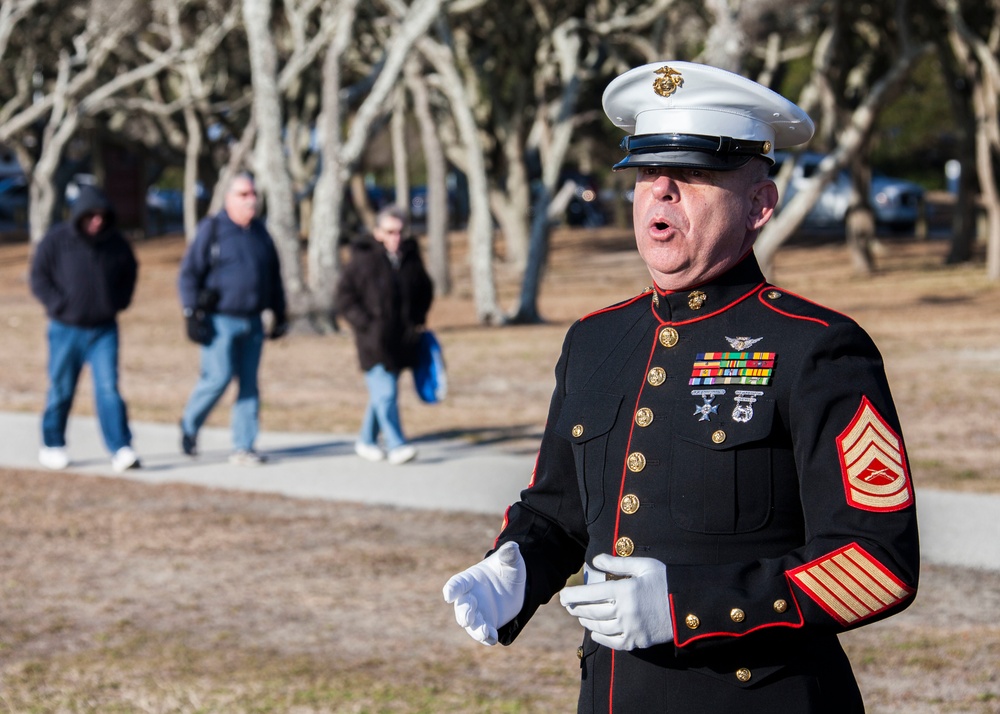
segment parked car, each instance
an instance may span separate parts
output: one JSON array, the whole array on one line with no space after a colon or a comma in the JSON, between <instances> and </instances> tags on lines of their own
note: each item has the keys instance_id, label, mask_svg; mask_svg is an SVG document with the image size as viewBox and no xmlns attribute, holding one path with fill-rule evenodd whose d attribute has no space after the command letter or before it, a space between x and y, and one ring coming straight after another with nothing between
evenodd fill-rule
<instances>
[{"instance_id":1,"label":"parked car","mask_svg":"<svg viewBox=\"0 0 1000 714\"><path fill-rule=\"evenodd\" d=\"M924 189L916 183L902 179L890 177L878 172L873 172L869 198L878 227L902 231L913 230L921 212L924 199ZM844 169L826 186L804 221L806 226L826 228L843 226L851 196L851 180L848 172ZM816 153L806 152L798 156L794 170L779 206L788 202L818 170L824 155ZM776 175L789 155L778 151L775 164L771 170L772 176Z\"/></svg>"},{"instance_id":2,"label":"parked car","mask_svg":"<svg viewBox=\"0 0 1000 714\"><path fill-rule=\"evenodd\" d=\"M11 175L0 179L0 220L21 223L26 221L28 203L29 199L29 188L23 175Z\"/></svg>"}]
</instances>

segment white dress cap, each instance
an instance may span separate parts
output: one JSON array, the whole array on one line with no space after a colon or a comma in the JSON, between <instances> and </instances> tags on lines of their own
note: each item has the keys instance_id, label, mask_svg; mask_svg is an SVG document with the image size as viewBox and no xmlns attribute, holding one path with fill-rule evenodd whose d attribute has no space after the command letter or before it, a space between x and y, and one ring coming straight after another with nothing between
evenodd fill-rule
<instances>
[{"instance_id":1,"label":"white dress cap","mask_svg":"<svg viewBox=\"0 0 1000 714\"><path fill-rule=\"evenodd\" d=\"M633 136L622 141L630 155L614 167L670 165L701 166L725 170L739 168L756 155L773 162L773 150L806 143L814 133L814 123L804 111L788 99L745 77L712 66L680 61L664 61L644 65L625 72L610 83L603 94L603 108L613 123Z\"/></svg>"}]
</instances>

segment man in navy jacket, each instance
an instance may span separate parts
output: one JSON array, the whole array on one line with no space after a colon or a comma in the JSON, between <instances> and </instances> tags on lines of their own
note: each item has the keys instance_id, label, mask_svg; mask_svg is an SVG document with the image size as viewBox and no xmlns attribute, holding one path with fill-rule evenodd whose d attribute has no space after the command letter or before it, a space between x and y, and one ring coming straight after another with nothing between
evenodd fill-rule
<instances>
[{"instance_id":1,"label":"man in navy jacket","mask_svg":"<svg viewBox=\"0 0 1000 714\"><path fill-rule=\"evenodd\" d=\"M539 606L559 592L560 603L582 624L580 712L863 713L861 695L837 634L899 612L913 600L920 564L914 497L898 419L877 348L867 334L851 319L766 282L751 251L755 238L774 211L779 194L767 174L775 150L811 139L813 123L797 105L748 79L704 65L669 61L636 68L613 80L604 94L604 111L625 132L626 157L614 168L636 170L633 216L638 250L654 282L644 293L579 319L568 332L556 370L556 385L532 482L507 512L503 528L486 559L450 579L443 589L461 627L483 644L511 643ZM585 584L563 587L582 566Z\"/></svg>"},{"instance_id":2,"label":"man in navy jacket","mask_svg":"<svg viewBox=\"0 0 1000 714\"><path fill-rule=\"evenodd\" d=\"M83 186L72 208L70 219L52 227L36 248L32 262L30 278L32 292L45 307L48 318L49 374L50 381L42 423L42 445L38 458L46 468L63 469L70 463L65 432L79 376L84 364L90 364L94 385L96 410L105 444L112 455L112 465L116 472L139 467L140 463L132 447L126 407L118 388L119 333L116 316L130 305L137 278L137 262L131 247L116 227L115 213L105 194L94 186Z\"/></svg>"},{"instance_id":3,"label":"man in navy jacket","mask_svg":"<svg viewBox=\"0 0 1000 714\"><path fill-rule=\"evenodd\" d=\"M239 174L230 183L225 196L224 210L200 222L195 239L183 257L178 282L180 296L190 335L197 321L205 320L209 333L202 344L200 376L185 407L181 421L181 444L184 454L197 455L197 435L212 409L234 378L238 384L238 392L232 410L232 435L234 448L229 460L236 465L255 466L267 459L254 448L258 430L259 400L258 371L263 349L264 331L261 315L264 310L272 310L274 321L268 337L277 339L287 331L285 297L277 252L270 235L262 222L256 218L257 196L253 179L247 174Z\"/></svg>"}]
</instances>

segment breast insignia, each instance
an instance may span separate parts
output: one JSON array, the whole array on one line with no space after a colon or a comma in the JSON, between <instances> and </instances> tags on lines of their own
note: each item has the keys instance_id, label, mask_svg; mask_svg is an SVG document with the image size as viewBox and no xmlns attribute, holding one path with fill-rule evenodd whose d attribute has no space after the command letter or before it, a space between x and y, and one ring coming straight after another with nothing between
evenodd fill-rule
<instances>
[{"instance_id":1,"label":"breast insignia","mask_svg":"<svg viewBox=\"0 0 1000 714\"><path fill-rule=\"evenodd\" d=\"M757 397L761 396L765 393L760 391L739 390L735 390L735 399L736 405L732 413L733 420L739 423L746 423L750 421L754 414L752 406L756 401Z\"/></svg>"},{"instance_id":2,"label":"breast insignia","mask_svg":"<svg viewBox=\"0 0 1000 714\"><path fill-rule=\"evenodd\" d=\"M763 337L756 338L744 337L735 337L735 338L726 336L725 339L735 351L743 351L747 349L751 346L761 341Z\"/></svg>"},{"instance_id":3,"label":"breast insignia","mask_svg":"<svg viewBox=\"0 0 1000 714\"><path fill-rule=\"evenodd\" d=\"M694 416L700 416L699 421L711 421L711 414L718 414L718 404L713 404L713 401L716 396L721 396L727 392L723 389L702 389L691 391L692 396L699 396L703 399L703 403L695 407Z\"/></svg>"}]
</instances>

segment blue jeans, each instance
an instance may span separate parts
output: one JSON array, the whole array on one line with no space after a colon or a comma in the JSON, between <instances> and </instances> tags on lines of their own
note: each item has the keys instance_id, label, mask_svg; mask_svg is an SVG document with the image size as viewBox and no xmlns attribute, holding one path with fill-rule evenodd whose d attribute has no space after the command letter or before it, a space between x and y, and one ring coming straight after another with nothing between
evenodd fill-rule
<instances>
[{"instance_id":1,"label":"blue jeans","mask_svg":"<svg viewBox=\"0 0 1000 714\"><path fill-rule=\"evenodd\" d=\"M113 322L101 326L87 328L68 325L51 319L48 328L49 361L48 372L50 381L42 423L42 440L45 447L62 447L66 445L65 432L79 376L85 363L91 366L97 415L106 447L113 453L122 447L130 445L132 436L128 425L127 410L118 388L118 366L119 336L117 324Z\"/></svg>"},{"instance_id":2,"label":"blue jeans","mask_svg":"<svg viewBox=\"0 0 1000 714\"><path fill-rule=\"evenodd\" d=\"M381 432L387 450L391 450L406 443L402 431L397 402L399 373L387 371L381 363L365 372L365 380L369 395L369 399L363 419L359 439L362 443L376 446Z\"/></svg>"},{"instance_id":3,"label":"blue jeans","mask_svg":"<svg viewBox=\"0 0 1000 714\"><path fill-rule=\"evenodd\" d=\"M238 384L238 393L232 409L231 423L233 443L235 450L252 450L258 433L259 392L257 379L263 344L263 330L260 316L240 317L218 314L211 315L215 335L211 343L201 348L200 376L188 400L182 416L181 427L185 434L195 436L234 377Z\"/></svg>"}]
</instances>

